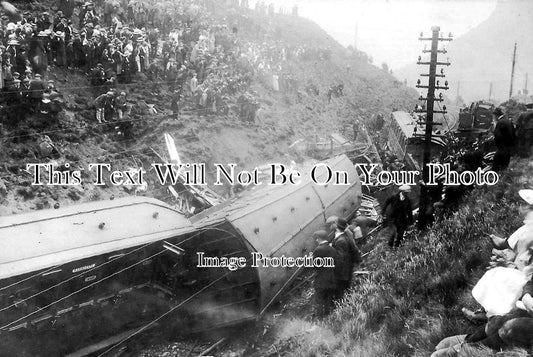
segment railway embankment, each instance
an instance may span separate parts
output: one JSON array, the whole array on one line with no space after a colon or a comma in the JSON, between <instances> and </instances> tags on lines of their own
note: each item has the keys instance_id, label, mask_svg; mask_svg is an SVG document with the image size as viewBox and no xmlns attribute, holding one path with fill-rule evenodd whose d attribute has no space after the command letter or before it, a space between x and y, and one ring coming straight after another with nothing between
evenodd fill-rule
<instances>
[{"instance_id":1,"label":"railway embankment","mask_svg":"<svg viewBox=\"0 0 533 357\"><path fill-rule=\"evenodd\" d=\"M289 306L289 312L277 318L276 327L270 336L273 347L265 346L256 356L322 356L326 355L373 356L429 356L441 339L448 336L473 332L477 326L465 319L461 311L462 307L477 308L471 293L473 287L489 266L492 246L486 234L509 235L522 225L518 210L521 200L517 193L519 189L531 187L533 174L533 165L527 160L513 160L509 169L501 175L500 180L495 186L473 188L464 198L458 210L439 220L424 232L411 231L406 239L405 244L392 252L385 242L376 237L367 242L362 251L370 252L358 269L368 273L356 275L356 280L351 291L338 305L330 317L320 322L312 318L311 311L304 306L312 303L312 287L302 290ZM496 352L486 348L468 350L466 356L527 356L527 350Z\"/></svg>"}]
</instances>

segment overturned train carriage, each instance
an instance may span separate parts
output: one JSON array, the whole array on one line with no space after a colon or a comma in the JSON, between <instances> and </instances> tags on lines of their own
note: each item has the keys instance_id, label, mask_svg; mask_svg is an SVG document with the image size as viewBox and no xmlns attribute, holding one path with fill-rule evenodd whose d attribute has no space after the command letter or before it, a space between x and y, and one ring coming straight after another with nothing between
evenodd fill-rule
<instances>
[{"instance_id":1,"label":"overturned train carriage","mask_svg":"<svg viewBox=\"0 0 533 357\"><path fill-rule=\"evenodd\" d=\"M241 197L214 207L189 220L162 202L147 198L130 198L88 203L56 210L47 210L0 218L0 348L3 356L33 356L86 355L123 341L148 328L163 326L165 331L190 332L222 327L253 319L264 312L288 286L303 268L281 267L253 266L253 255L259 253L266 257L300 257L309 253L316 246L310 235L322 226L329 215L351 216L360 205L361 187L354 167L346 157L341 156L324 163L333 171L346 172L350 183L343 185L328 184L320 186L311 182L306 172L300 185L260 186L245 193ZM206 257L227 258L243 258L247 266L236 269L199 266L198 253ZM324 164L316 172L317 179L322 182L330 175Z\"/></svg>"}]
</instances>

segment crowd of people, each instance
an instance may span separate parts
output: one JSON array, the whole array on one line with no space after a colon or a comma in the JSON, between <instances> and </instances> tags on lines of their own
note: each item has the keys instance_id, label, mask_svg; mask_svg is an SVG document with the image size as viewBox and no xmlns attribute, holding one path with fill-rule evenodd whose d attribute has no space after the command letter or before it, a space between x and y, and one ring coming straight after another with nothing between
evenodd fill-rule
<instances>
[{"instance_id":1,"label":"crowd of people","mask_svg":"<svg viewBox=\"0 0 533 357\"><path fill-rule=\"evenodd\" d=\"M54 67L86 73L95 91L95 97L107 93L119 84L133 82L137 74L142 73L151 81L168 85L170 92L177 91L180 99L189 98L200 114L227 114L229 97L241 94L237 110L243 121L253 121L259 106L259 97L248 90L255 75L267 82L273 91L297 91L294 79L284 65L287 58L320 55L324 50L305 46L290 47L275 39L273 34L261 34L266 41L260 44L239 38L240 25L230 23L214 16L217 6L216 0L179 0L163 3L153 0L100 0L82 3L71 0L59 0L56 11L44 12L36 16L28 12L9 12L2 18L0 34L0 87L8 92L6 104L13 106L22 105L20 90L27 78L34 84L48 77L50 69ZM249 8L248 1L227 0L225 6ZM271 14L264 3L256 2L256 12ZM95 108L95 118L101 122L100 108ZM22 113L16 116L17 121L22 118ZM40 96L43 92L39 90L35 95Z\"/></svg>"}]
</instances>

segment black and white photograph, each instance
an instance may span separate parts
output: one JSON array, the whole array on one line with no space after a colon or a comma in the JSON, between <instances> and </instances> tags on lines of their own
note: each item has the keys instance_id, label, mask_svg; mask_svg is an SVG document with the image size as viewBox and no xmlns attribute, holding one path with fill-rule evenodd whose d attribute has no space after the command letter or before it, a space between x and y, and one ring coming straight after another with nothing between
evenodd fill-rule
<instances>
[{"instance_id":1,"label":"black and white photograph","mask_svg":"<svg viewBox=\"0 0 533 357\"><path fill-rule=\"evenodd\" d=\"M533 97L529 75L533 70L533 0L0 0L0 357L524 357L533 355Z\"/></svg>"}]
</instances>

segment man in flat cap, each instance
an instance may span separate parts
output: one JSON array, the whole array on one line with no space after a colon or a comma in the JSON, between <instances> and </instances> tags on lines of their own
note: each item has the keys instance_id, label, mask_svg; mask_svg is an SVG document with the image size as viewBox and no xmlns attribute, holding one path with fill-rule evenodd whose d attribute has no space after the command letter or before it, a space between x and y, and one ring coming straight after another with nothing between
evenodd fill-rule
<instances>
[{"instance_id":1,"label":"man in flat cap","mask_svg":"<svg viewBox=\"0 0 533 357\"><path fill-rule=\"evenodd\" d=\"M34 109L38 109L38 107L42 100L44 91L48 88L42 79L40 74L35 74L35 78L30 81L30 99L31 105Z\"/></svg>"},{"instance_id":2,"label":"man in flat cap","mask_svg":"<svg viewBox=\"0 0 533 357\"><path fill-rule=\"evenodd\" d=\"M357 249L353 240L346 232L348 225L347 221L342 218L337 218L335 235L331 244L334 249L336 250L337 258L334 271L335 273L336 291L335 297L337 300L342 298L344 294L350 287L353 275L353 270L354 264L360 260L361 256Z\"/></svg>"},{"instance_id":3,"label":"man in flat cap","mask_svg":"<svg viewBox=\"0 0 533 357\"><path fill-rule=\"evenodd\" d=\"M102 94L95 99L93 103L96 110L96 118L98 123L107 122L106 118L105 117L105 108L110 106L113 104L111 104L114 98L114 93L110 91L109 92Z\"/></svg>"},{"instance_id":4,"label":"man in flat cap","mask_svg":"<svg viewBox=\"0 0 533 357\"><path fill-rule=\"evenodd\" d=\"M411 202L407 194L411 191L410 185L403 185L399 187L399 192L389 197L384 203L381 214L382 214L384 221L389 226L393 225L396 230L396 234L391 235L388 243L391 248L399 246L403 238L404 233L408 226L413 223L412 208Z\"/></svg>"},{"instance_id":5,"label":"man in flat cap","mask_svg":"<svg viewBox=\"0 0 533 357\"><path fill-rule=\"evenodd\" d=\"M334 300L336 289L334 267L315 267L316 276L314 280L315 298L317 309L317 316L320 318L329 314L332 310L334 306ZM313 252L313 258L332 258L335 262L337 255L335 249L329 245L327 238L328 234L323 229L312 233L318 245Z\"/></svg>"}]
</instances>

